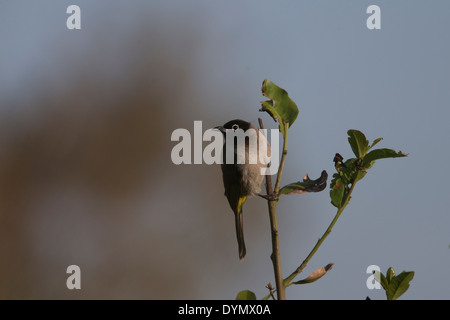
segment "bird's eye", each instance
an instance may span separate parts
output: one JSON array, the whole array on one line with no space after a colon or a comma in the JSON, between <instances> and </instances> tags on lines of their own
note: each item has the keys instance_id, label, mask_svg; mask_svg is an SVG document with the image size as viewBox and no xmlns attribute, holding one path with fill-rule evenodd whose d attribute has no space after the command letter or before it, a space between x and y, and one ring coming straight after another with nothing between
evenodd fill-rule
<instances>
[{"instance_id":1,"label":"bird's eye","mask_svg":"<svg viewBox=\"0 0 450 320\"><path fill-rule=\"evenodd\" d=\"M233 123L232 128L234 131L238 129L239 129L239 125L238 124L234 124Z\"/></svg>"}]
</instances>

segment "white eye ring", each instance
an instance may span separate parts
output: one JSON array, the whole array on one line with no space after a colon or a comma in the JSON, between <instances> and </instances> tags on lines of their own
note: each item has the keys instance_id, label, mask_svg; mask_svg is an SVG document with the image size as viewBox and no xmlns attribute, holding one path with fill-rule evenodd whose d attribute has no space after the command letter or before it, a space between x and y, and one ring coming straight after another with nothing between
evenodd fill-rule
<instances>
[{"instance_id":1,"label":"white eye ring","mask_svg":"<svg viewBox=\"0 0 450 320\"><path fill-rule=\"evenodd\" d=\"M234 124L233 123L232 128L234 131L238 129L239 129L239 125L238 124Z\"/></svg>"}]
</instances>

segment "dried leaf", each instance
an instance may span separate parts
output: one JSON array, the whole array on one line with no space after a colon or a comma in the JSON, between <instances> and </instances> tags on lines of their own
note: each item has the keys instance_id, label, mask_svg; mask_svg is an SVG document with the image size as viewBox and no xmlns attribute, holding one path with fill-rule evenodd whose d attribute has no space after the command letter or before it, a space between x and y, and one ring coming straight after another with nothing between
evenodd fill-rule
<instances>
[{"instance_id":1,"label":"dried leaf","mask_svg":"<svg viewBox=\"0 0 450 320\"><path fill-rule=\"evenodd\" d=\"M316 270L312 273L306 278L302 280L295 282L292 283L296 284L302 284L311 283L316 281L322 277L333 267L334 263L329 263L329 264Z\"/></svg>"},{"instance_id":2,"label":"dried leaf","mask_svg":"<svg viewBox=\"0 0 450 320\"><path fill-rule=\"evenodd\" d=\"M299 194L313 192L319 192L325 189L327 184L326 184L328 176L327 171L323 170L320 177L315 180L311 180L307 173L302 181L295 182L285 186L280 190L280 193L285 194Z\"/></svg>"}]
</instances>

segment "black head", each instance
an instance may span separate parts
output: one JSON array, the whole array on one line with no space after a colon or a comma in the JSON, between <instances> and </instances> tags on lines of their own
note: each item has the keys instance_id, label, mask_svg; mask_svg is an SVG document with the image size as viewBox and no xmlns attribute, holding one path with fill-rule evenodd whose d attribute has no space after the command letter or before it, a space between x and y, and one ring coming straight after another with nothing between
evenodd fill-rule
<instances>
[{"instance_id":1,"label":"black head","mask_svg":"<svg viewBox=\"0 0 450 320\"><path fill-rule=\"evenodd\" d=\"M233 120L232 120L226 123L222 126L216 127L218 129L222 132L225 133L226 129L230 129L234 130L241 129L245 131L252 127L253 127L251 123L243 120L237 119Z\"/></svg>"}]
</instances>

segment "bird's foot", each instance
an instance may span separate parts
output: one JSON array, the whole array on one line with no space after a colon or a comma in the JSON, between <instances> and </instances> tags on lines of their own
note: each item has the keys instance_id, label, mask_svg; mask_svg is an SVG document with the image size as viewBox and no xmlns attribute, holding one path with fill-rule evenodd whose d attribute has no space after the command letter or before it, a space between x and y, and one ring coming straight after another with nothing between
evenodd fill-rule
<instances>
[{"instance_id":1,"label":"bird's foot","mask_svg":"<svg viewBox=\"0 0 450 320\"><path fill-rule=\"evenodd\" d=\"M267 195L259 194L257 195L269 201L275 201L279 200L279 194L275 194Z\"/></svg>"}]
</instances>

